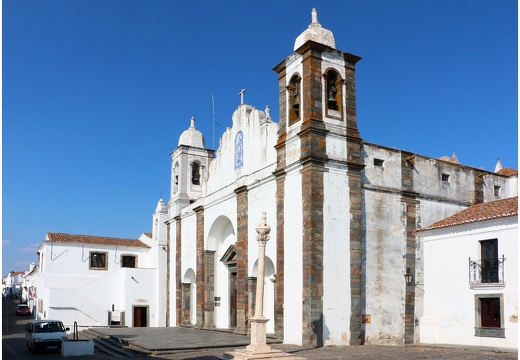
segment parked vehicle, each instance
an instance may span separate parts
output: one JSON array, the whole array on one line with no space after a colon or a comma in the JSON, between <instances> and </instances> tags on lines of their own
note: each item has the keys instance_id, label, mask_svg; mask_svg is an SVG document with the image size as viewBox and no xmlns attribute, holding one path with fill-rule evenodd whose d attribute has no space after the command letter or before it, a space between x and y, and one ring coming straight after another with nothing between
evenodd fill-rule
<instances>
[{"instance_id":1,"label":"parked vehicle","mask_svg":"<svg viewBox=\"0 0 520 360\"><path fill-rule=\"evenodd\" d=\"M65 328L62 322L57 320L34 320L27 323L26 328L26 339L28 351L30 352L42 350L54 350L56 351L61 350L62 340L67 338L67 333L65 332L70 330L69 328Z\"/></svg>"},{"instance_id":2,"label":"parked vehicle","mask_svg":"<svg viewBox=\"0 0 520 360\"><path fill-rule=\"evenodd\" d=\"M31 311L29 307L28 306L23 304L19 304L16 308L15 310L15 314L17 315L26 316L31 315Z\"/></svg>"}]
</instances>

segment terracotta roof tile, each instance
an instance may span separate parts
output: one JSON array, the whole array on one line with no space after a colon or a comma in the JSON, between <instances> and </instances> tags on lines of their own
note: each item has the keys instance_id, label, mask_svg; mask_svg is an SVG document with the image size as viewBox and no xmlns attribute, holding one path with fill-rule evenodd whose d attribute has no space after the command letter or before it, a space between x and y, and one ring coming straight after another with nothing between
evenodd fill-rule
<instances>
[{"instance_id":1,"label":"terracotta roof tile","mask_svg":"<svg viewBox=\"0 0 520 360\"><path fill-rule=\"evenodd\" d=\"M518 216L518 196L515 197L474 205L454 215L439 221L429 226L416 230L419 231L430 230L440 228L487 220L497 218L513 216Z\"/></svg>"},{"instance_id":2,"label":"terracotta roof tile","mask_svg":"<svg viewBox=\"0 0 520 360\"><path fill-rule=\"evenodd\" d=\"M50 242L71 243L77 243L97 245L120 246L134 247L147 248L151 248L139 240L134 239L118 238L105 237L101 236L79 235L59 233L48 233L48 238Z\"/></svg>"},{"instance_id":3,"label":"terracotta roof tile","mask_svg":"<svg viewBox=\"0 0 520 360\"><path fill-rule=\"evenodd\" d=\"M497 172L497 174L505 176L513 176L518 175L518 170L511 168L503 168Z\"/></svg>"}]
</instances>

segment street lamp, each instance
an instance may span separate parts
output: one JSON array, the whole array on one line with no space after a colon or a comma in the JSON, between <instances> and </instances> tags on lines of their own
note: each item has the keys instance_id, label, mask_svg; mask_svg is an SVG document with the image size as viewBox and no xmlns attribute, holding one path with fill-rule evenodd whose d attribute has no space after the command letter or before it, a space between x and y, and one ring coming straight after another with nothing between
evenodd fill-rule
<instances>
[{"instance_id":1,"label":"street lamp","mask_svg":"<svg viewBox=\"0 0 520 360\"><path fill-rule=\"evenodd\" d=\"M415 275L411 274L411 269L409 268L406 269L406 274L404 275L405 279L406 285L414 285L414 276Z\"/></svg>"}]
</instances>

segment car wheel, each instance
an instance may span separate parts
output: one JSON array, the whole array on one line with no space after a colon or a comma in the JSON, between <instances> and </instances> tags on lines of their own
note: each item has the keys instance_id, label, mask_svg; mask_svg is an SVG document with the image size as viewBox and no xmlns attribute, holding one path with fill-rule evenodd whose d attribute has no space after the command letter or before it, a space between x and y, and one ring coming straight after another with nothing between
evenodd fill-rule
<instances>
[{"instance_id":1,"label":"car wheel","mask_svg":"<svg viewBox=\"0 0 520 360\"><path fill-rule=\"evenodd\" d=\"M27 340L27 344L26 342L27 346L27 348L29 352L33 352L33 348L31 347L29 342Z\"/></svg>"}]
</instances>

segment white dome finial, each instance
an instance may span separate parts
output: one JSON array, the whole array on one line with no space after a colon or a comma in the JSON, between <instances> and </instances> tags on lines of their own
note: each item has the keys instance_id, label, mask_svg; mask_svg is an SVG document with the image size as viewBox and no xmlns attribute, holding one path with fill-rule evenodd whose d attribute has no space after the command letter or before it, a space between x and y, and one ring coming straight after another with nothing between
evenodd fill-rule
<instances>
[{"instance_id":1,"label":"white dome finial","mask_svg":"<svg viewBox=\"0 0 520 360\"><path fill-rule=\"evenodd\" d=\"M190 127L182 133L179 139L178 145L184 145L202 148L205 148L205 141L204 137L200 131L196 129L195 124L195 117L192 115Z\"/></svg>"},{"instance_id":2,"label":"white dome finial","mask_svg":"<svg viewBox=\"0 0 520 360\"><path fill-rule=\"evenodd\" d=\"M336 50L336 47L334 37L331 31L322 27L322 26L318 21L318 13L315 7L312 10L312 22L305 31L298 36L295 42L294 50L296 50L305 43L310 40L318 43L326 45Z\"/></svg>"},{"instance_id":3,"label":"white dome finial","mask_svg":"<svg viewBox=\"0 0 520 360\"><path fill-rule=\"evenodd\" d=\"M318 20L318 13L315 7L314 9L313 7L312 12L312 23L319 23Z\"/></svg>"}]
</instances>

